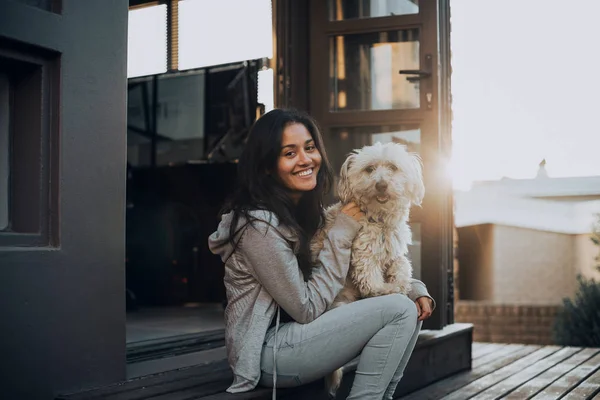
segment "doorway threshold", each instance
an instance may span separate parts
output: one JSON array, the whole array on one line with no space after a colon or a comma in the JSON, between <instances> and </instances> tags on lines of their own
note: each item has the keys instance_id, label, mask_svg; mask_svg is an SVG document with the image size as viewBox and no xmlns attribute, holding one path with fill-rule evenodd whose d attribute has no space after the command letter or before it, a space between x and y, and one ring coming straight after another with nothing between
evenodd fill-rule
<instances>
[{"instance_id":1,"label":"doorway threshold","mask_svg":"<svg viewBox=\"0 0 600 400\"><path fill-rule=\"evenodd\" d=\"M216 329L214 330L178 335L135 342L127 344L127 365L141 362L177 356L214 349L225 345L224 334L224 329Z\"/></svg>"},{"instance_id":2,"label":"doorway threshold","mask_svg":"<svg viewBox=\"0 0 600 400\"><path fill-rule=\"evenodd\" d=\"M206 364L226 360L226 350L224 346L204 350L161 358L150 359L143 361L128 363L126 367L126 375L127 379L131 379L165 372L174 370L178 370L194 366Z\"/></svg>"}]
</instances>

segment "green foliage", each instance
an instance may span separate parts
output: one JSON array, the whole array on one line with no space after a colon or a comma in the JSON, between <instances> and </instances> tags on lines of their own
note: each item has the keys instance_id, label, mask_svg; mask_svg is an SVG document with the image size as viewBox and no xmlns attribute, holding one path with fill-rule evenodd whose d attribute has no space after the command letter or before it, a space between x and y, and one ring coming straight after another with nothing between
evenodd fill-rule
<instances>
[{"instance_id":1,"label":"green foliage","mask_svg":"<svg viewBox=\"0 0 600 400\"><path fill-rule=\"evenodd\" d=\"M591 238L592 241L595 245L600 246L600 214L596 214L596 218L593 226ZM600 248L598 254L595 258L596 263L597 262L596 268L600 271Z\"/></svg>"},{"instance_id":2,"label":"green foliage","mask_svg":"<svg viewBox=\"0 0 600 400\"><path fill-rule=\"evenodd\" d=\"M581 276L577 276L579 287L574 299L565 298L563 301L563 307L557 316L554 328L554 334L557 344L562 345L589 347L600 347L600 284L593 279L587 280Z\"/></svg>"}]
</instances>

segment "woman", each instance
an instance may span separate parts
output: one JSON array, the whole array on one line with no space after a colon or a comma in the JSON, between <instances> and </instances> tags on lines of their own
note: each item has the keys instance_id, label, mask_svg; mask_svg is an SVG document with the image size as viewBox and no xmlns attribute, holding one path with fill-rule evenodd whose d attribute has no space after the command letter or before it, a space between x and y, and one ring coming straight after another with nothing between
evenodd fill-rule
<instances>
[{"instance_id":1,"label":"woman","mask_svg":"<svg viewBox=\"0 0 600 400\"><path fill-rule=\"evenodd\" d=\"M349 399L391 399L416 342L422 321L432 313L433 302L422 282L414 280L410 296L390 295L362 300L325 312L343 286L349 267L351 244L360 226L358 221L363 215L354 203L347 204L338 217L318 258L318 265L312 265L309 250L310 239L319 227L323 216L323 199L330 187L333 175L318 128L310 117L294 111L276 109L264 115L253 126L239 163L237 188L227 206L217 231L208 240L212 252L221 256L225 264L225 281L228 303L225 313L228 358L234 374L234 382L227 391L234 393L252 390L259 384L277 387L293 387L322 378L360 355L359 363Z\"/></svg>"}]
</instances>

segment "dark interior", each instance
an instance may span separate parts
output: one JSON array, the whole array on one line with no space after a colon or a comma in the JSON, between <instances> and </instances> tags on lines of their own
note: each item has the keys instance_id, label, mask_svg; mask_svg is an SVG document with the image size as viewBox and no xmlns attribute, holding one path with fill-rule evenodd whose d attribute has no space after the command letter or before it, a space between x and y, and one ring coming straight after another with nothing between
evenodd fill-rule
<instances>
[{"instance_id":1,"label":"dark interior","mask_svg":"<svg viewBox=\"0 0 600 400\"><path fill-rule=\"evenodd\" d=\"M221 260L210 253L206 245L208 236L217 228L219 210L233 185L236 172L236 162L241 152L248 131L260 110L257 103L257 75L260 61L247 62L201 69L175 75L170 73L129 80L130 114L128 121L128 164L126 230L126 275L128 311L150 306L176 306L192 303L218 303L224 301L223 272ZM174 102L167 98L170 90L185 91L184 100L179 96Z\"/></svg>"}]
</instances>

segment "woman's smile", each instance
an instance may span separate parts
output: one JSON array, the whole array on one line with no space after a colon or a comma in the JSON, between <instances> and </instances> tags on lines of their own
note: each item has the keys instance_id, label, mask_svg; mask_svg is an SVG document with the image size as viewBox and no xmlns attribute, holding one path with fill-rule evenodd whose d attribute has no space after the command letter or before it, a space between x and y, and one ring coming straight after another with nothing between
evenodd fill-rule
<instances>
[{"instance_id":1,"label":"woman's smile","mask_svg":"<svg viewBox=\"0 0 600 400\"><path fill-rule=\"evenodd\" d=\"M296 175L297 175L302 178L309 178L311 177L313 173L313 169L311 168L304 170L296 173Z\"/></svg>"},{"instance_id":2,"label":"woman's smile","mask_svg":"<svg viewBox=\"0 0 600 400\"><path fill-rule=\"evenodd\" d=\"M285 128L282 135L282 146L277 165L277 175L280 181L289 191L294 201L298 201L303 192L311 191L317 186L317 178L322 159L321 155L315 144L314 140L310 133L304 125L300 123L292 123Z\"/></svg>"}]
</instances>

